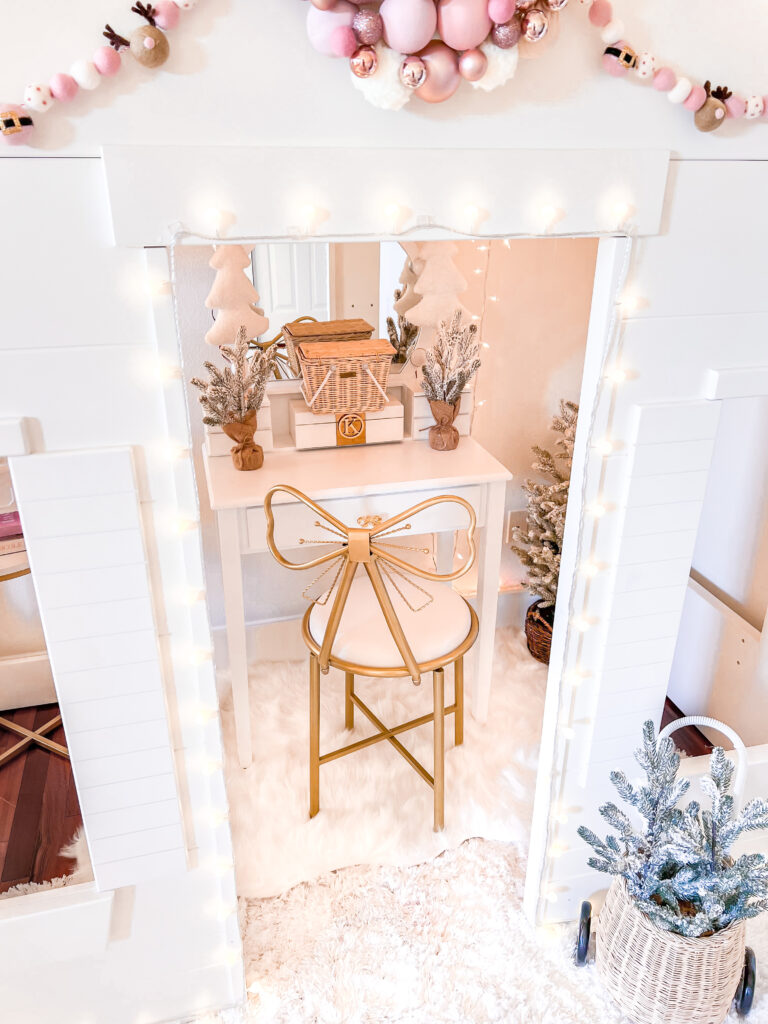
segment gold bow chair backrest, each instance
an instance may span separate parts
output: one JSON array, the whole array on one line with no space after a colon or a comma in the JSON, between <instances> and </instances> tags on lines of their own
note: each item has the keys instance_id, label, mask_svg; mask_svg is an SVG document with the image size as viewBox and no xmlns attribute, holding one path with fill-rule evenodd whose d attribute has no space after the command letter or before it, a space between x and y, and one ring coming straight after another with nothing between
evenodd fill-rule
<instances>
[{"instance_id":1,"label":"gold bow chair backrest","mask_svg":"<svg viewBox=\"0 0 768 1024\"><path fill-rule=\"evenodd\" d=\"M412 576L435 582L449 583L465 575L473 565L476 555L475 539L476 515L471 504L459 496L443 495L427 499L386 520L378 521L379 517L364 517L365 526L350 527L327 512L299 490L288 485L276 485L266 494L264 504L267 523L267 543L272 554L282 567L294 570L307 570L332 562L338 562L338 568L330 590L337 588L318 658L321 672L328 673L331 653L354 577L360 565L366 572L390 632L413 682L418 685L421 679L420 670L396 613L382 575L382 568L397 590L394 574L402 579ZM406 550L385 539L411 528L410 520L425 510L446 503L459 505L467 511L467 526L468 556L459 569L448 573L434 572L404 560L394 552ZM313 559L299 563L286 558L279 550L275 541L275 512L272 499L281 492L302 503L320 518L315 525L332 534L335 539L321 542L333 545L333 549Z\"/></svg>"}]
</instances>

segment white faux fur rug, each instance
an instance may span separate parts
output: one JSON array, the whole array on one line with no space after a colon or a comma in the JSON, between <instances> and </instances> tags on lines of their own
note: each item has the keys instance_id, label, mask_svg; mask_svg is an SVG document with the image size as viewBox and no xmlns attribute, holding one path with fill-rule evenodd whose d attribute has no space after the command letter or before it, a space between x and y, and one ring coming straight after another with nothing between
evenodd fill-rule
<instances>
[{"instance_id":1,"label":"white faux fur rug","mask_svg":"<svg viewBox=\"0 0 768 1024\"><path fill-rule=\"evenodd\" d=\"M362 864L406 865L423 862L473 836L514 842L522 848L527 843L547 670L532 659L518 630L498 631L489 720L479 725L466 710L464 746L453 748L453 717L446 722L446 829L437 835L432 829L432 791L386 741L320 768L320 815L308 820L308 661L256 664L250 673L254 762L246 772L237 765L231 697L222 704L227 784L239 895L245 897L270 897L336 868ZM355 689L383 722L395 724L432 711L431 676L418 688L408 680L357 680ZM358 711L354 733L344 731L343 674L333 671L321 680L321 753L374 732ZM398 738L431 770L433 733L429 724ZM446 673L446 704L453 701L452 676Z\"/></svg>"},{"instance_id":2,"label":"white faux fur rug","mask_svg":"<svg viewBox=\"0 0 768 1024\"><path fill-rule=\"evenodd\" d=\"M408 867L356 867L330 873L312 883L305 883L276 898L244 901L244 946L250 997L246 1007L204 1020L226 1024L502 1024L627 1024L617 1006L607 997L592 965L579 969L572 964L574 927L535 931L527 923L521 907L525 863L516 848L503 842L472 839L424 864ZM748 924L748 940L756 951L758 964L757 996L749 1024L768 1024L768 979L763 968L768 961L768 915ZM732 1013L727 1024L742 1020Z\"/></svg>"}]
</instances>

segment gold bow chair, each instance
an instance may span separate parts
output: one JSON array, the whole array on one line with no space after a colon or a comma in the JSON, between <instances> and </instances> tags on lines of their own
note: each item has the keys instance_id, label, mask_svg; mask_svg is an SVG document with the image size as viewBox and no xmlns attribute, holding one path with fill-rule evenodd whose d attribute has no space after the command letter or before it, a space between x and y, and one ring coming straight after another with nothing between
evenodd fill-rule
<instances>
[{"instance_id":1,"label":"gold bow chair","mask_svg":"<svg viewBox=\"0 0 768 1024\"><path fill-rule=\"evenodd\" d=\"M389 519L362 516L357 527L348 527L293 487L278 484L265 497L268 548L280 565L296 571L326 565L321 577L330 576L330 587L311 604L303 618L302 635L310 653L310 818L319 812L319 774L320 766L386 739L434 791L434 831L444 828L445 716L453 713L455 745L463 743L464 699L463 657L477 639L478 619L470 605L449 584L465 574L474 562L476 517L473 507L464 498L448 495L428 499ZM400 546L393 538L413 528L411 520L423 510L445 503L460 504L466 511L469 555L460 569L443 575L404 561L396 552L417 549ZM425 672L433 673L433 712L391 728L382 723L355 691L355 677L410 677L416 686ZM321 755L319 747L320 709L320 677L332 667L345 672L345 727L353 729L355 707L377 728L377 734ZM327 534L322 540L299 539L299 544L327 544L333 549L301 564L288 560L275 543L275 511L272 498L281 493L299 501L318 517L313 525ZM434 736L433 775L396 739L400 734L432 721ZM453 705L445 707L444 668L454 664L455 695Z\"/></svg>"}]
</instances>

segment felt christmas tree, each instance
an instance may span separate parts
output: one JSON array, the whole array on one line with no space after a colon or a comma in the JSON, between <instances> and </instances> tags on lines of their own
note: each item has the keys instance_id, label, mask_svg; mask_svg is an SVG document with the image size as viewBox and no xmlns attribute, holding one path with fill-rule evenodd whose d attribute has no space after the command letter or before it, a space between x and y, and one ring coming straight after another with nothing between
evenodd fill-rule
<instances>
[{"instance_id":1,"label":"felt christmas tree","mask_svg":"<svg viewBox=\"0 0 768 1024\"><path fill-rule=\"evenodd\" d=\"M265 333L269 327L269 321L264 315L263 309L258 308L259 294L243 271L250 265L251 248L239 245L218 245L208 265L217 271L211 290L205 301L206 308L218 310L214 324L204 337L207 343L218 347L234 345L241 327L245 328L247 339L251 340Z\"/></svg>"},{"instance_id":2,"label":"felt christmas tree","mask_svg":"<svg viewBox=\"0 0 768 1024\"><path fill-rule=\"evenodd\" d=\"M403 288L397 290L393 310L399 316L406 316L409 310L415 306L420 300L419 295L415 293L414 287L424 267L424 262L417 256L406 255L404 265L398 281Z\"/></svg>"},{"instance_id":3,"label":"felt christmas tree","mask_svg":"<svg viewBox=\"0 0 768 1024\"><path fill-rule=\"evenodd\" d=\"M552 429L560 435L555 445L555 454L537 446L532 449L536 458L532 468L548 477L550 482L526 480L523 487L528 503L526 528L515 527L512 537L512 549L518 556L527 572L526 587L541 599L541 608L553 608L556 600L574 443L579 406L571 402L560 401L560 414L552 420Z\"/></svg>"},{"instance_id":4,"label":"felt christmas tree","mask_svg":"<svg viewBox=\"0 0 768 1024\"><path fill-rule=\"evenodd\" d=\"M417 304L408 309L408 321L420 327L437 327L441 321L450 320L455 312L468 313L457 297L467 290L468 285L452 259L458 250L454 243L439 241L423 243L419 255L424 265L413 287L414 291L420 298Z\"/></svg>"},{"instance_id":5,"label":"felt christmas tree","mask_svg":"<svg viewBox=\"0 0 768 1024\"><path fill-rule=\"evenodd\" d=\"M710 773L701 780L701 787L711 804L706 811L694 800L683 809L677 805L689 787L688 779L677 779L680 758L670 737L657 742L652 721L644 724L642 747L634 754L647 779L643 785L632 784L624 772L615 771L609 776L619 795L644 821L639 831L626 812L610 801L600 808L601 815L616 832L603 840L584 825L577 831L596 853L588 862L596 870L623 877L634 903L659 927L692 938L720 931L735 921L753 917L768 909L768 865L762 854L746 854L736 857L732 852L733 843L743 832L768 828L768 801L754 798L738 814L729 791L734 769L722 748L715 748L710 759Z\"/></svg>"}]
</instances>

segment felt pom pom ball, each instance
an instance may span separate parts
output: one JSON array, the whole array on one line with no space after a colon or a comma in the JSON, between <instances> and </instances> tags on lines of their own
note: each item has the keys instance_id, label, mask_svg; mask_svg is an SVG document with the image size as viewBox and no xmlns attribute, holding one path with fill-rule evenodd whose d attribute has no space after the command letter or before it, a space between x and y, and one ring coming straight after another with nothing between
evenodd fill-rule
<instances>
[{"instance_id":1,"label":"felt pom pom ball","mask_svg":"<svg viewBox=\"0 0 768 1024\"><path fill-rule=\"evenodd\" d=\"M57 73L50 78L49 87L52 95L55 100L65 102L72 100L75 97L79 90L78 84L72 76L61 73Z\"/></svg>"},{"instance_id":2,"label":"felt pom pom ball","mask_svg":"<svg viewBox=\"0 0 768 1024\"><path fill-rule=\"evenodd\" d=\"M168 40L160 29L147 24L135 30L130 37L130 51L140 65L151 68L159 67L167 60L170 50Z\"/></svg>"},{"instance_id":3,"label":"felt pom pom ball","mask_svg":"<svg viewBox=\"0 0 768 1024\"><path fill-rule=\"evenodd\" d=\"M107 77L114 75L120 70L122 61L120 54L110 46L102 46L97 49L93 55L93 63L100 75Z\"/></svg>"},{"instance_id":4,"label":"felt pom pom ball","mask_svg":"<svg viewBox=\"0 0 768 1024\"><path fill-rule=\"evenodd\" d=\"M170 30L176 27L180 18L180 10L176 3L171 0L160 0L154 7L154 18L157 26L163 30Z\"/></svg>"},{"instance_id":5,"label":"felt pom pom ball","mask_svg":"<svg viewBox=\"0 0 768 1024\"><path fill-rule=\"evenodd\" d=\"M197 3L197 0L172 0L180 9L185 10L189 10L195 7Z\"/></svg>"},{"instance_id":6,"label":"felt pom pom ball","mask_svg":"<svg viewBox=\"0 0 768 1024\"><path fill-rule=\"evenodd\" d=\"M346 0L335 0L333 6L326 10L320 10L314 6L310 6L307 15L307 32L311 45L319 52L327 56L338 56L334 49L334 32L340 28L347 28L351 30L354 17L357 12L357 7Z\"/></svg>"},{"instance_id":7,"label":"felt pom pom ball","mask_svg":"<svg viewBox=\"0 0 768 1024\"><path fill-rule=\"evenodd\" d=\"M51 91L47 85L39 84L34 84L27 87L24 94L24 105L29 108L39 113L46 112L53 104L53 99Z\"/></svg>"},{"instance_id":8,"label":"felt pom pom ball","mask_svg":"<svg viewBox=\"0 0 768 1024\"><path fill-rule=\"evenodd\" d=\"M70 69L70 73L80 88L84 89L87 91L97 88L100 82L101 75L93 62L82 60L74 63Z\"/></svg>"},{"instance_id":9,"label":"felt pom pom ball","mask_svg":"<svg viewBox=\"0 0 768 1024\"><path fill-rule=\"evenodd\" d=\"M498 24L502 24L508 22L513 16L515 12L516 6L515 0L489 0L488 7L488 14L493 23Z\"/></svg>"},{"instance_id":10,"label":"felt pom pom ball","mask_svg":"<svg viewBox=\"0 0 768 1024\"><path fill-rule=\"evenodd\" d=\"M358 47L357 40L353 29L349 26L341 26L334 29L330 37L330 44L335 56L349 58L354 54Z\"/></svg>"},{"instance_id":11,"label":"felt pom pom ball","mask_svg":"<svg viewBox=\"0 0 768 1024\"><path fill-rule=\"evenodd\" d=\"M25 144L34 129L34 124L28 110L17 104L8 104L0 101L0 140L10 145Z\"/></svg>"}]
</instances>

